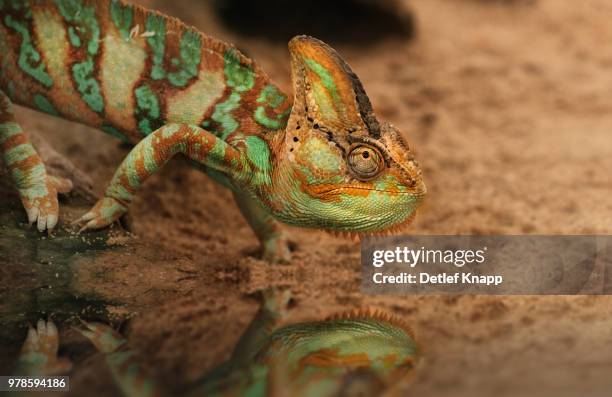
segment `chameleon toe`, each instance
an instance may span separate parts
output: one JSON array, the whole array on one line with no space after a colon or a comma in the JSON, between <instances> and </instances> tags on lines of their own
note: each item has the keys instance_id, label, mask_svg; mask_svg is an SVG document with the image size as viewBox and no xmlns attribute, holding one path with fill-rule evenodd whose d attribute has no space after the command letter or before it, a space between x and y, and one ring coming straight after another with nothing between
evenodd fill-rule
<instances>
[{"instance_id":1,"label":"chameleon toe","mask_svg":"<svg viewBox=\"0 0 612 397\"><path fill-rule=\"evenodd\" d=\"M55 227L56 226L58 221L58 217L56 215L50 214L52 215L48 215L47 220L47 229L50 231L52 231Z\"/></svg>"},{"instance_id":2,"label":"chameleon toe","mask_svg":"<svg viewBox=\"0 0 612 397\"><path fill-rule=\"evenodd\" d=\"M44 232L47 228L47 218L46 214L39 214L37 221L37 228L39 231L40 232Z\"/></svg>"},{"instance_id":3,"label":"chameleon toe","mask_svg":"<svg viewBox=\"0 0 612 397\"><path fill-rule=\"evenodd\" d=\"M39 211L37 207L26 207L26 211L28 219L28 224L31 226L36 222L38 217Z\"/></svg>"}]
</instances>

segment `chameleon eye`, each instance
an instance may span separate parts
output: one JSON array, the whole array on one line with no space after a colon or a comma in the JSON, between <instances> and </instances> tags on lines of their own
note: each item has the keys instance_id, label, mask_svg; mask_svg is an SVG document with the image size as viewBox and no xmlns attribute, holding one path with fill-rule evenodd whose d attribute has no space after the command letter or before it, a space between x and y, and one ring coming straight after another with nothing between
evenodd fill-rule
<instances>
[{"instance_id":1,"label":"chameleon eye","mask_svg":"<svg viewBox=\"0 0 612 397\"><path fill-rule=\"evenodd\" d=\"M383 158L379 151L373 147L359 144L351 150L348 156L348 166L358 179L366 181L375 177L383 170L384 166Z\"/></svg>"}]
</instances>

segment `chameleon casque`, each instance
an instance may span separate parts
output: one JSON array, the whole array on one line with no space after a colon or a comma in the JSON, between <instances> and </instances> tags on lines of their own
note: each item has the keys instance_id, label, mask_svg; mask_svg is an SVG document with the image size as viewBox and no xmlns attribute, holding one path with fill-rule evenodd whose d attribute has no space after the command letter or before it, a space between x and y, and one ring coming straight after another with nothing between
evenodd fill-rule
<instances>
[{"instance_id":1,"label":"chameleon casque","mask_svg":"<svg viewBox=\"0 0 612 397\"><path fill-rule=\"evenodd\" d=\"M186 156L192 164L233 191L238 205L262 243L265 259L273 260L289 257L287 237L277 221L300 227L361 234L386 233L410 222L426 191L418 165L397 128L377 120L361 82L346 63L331 47L316 39L301 35L290 40L291 72L294 95L292 99L271 82L259 66L230 45L207 36L173 18L118 0L0 0L0 151L20 195L30 224L36 223L39 231L54 229L59 215L57 193L70 189L70 182L48 175L45 166L14 117L12 103L101 129L135 146L117 170L102 199L77 221L83 230L106 227L124 214L141 184L177 153Z\"/></svg>"},{"instance_id":2,"label":"chameleon casque","mask_svg":"<svg viewBox=\"0 0 612 397\"><path fill-rule=\"evenodd\" d=\"M268 294L259 311L239 341L230 359L180 391L170 392L164 385L151 377L140 363L138 352L132 350L127 339L109 326L101 323L84 323L78 330L103 353L115 383L126 397L141 397L170 395L223 397L238 396L262 397L267 396L327 397L352 396L372 396L404 386L415 369L420 354L411 329L402 321L393 316L370 310L357 310L341 314L324 320L279 326L284 320L286 293ZM46 375L67 373L71 367L70 360L57 356L59 341L57 329L53 323L40 320L36 329L31 327L18 360L16 375Z\"/></svg>"}]
</instances>

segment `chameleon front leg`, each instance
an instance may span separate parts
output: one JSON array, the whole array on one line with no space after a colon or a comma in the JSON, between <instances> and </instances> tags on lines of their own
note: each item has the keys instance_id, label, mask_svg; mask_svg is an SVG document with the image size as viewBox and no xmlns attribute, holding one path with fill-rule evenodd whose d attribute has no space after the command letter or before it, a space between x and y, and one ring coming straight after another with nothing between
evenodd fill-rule
<instances>
[{"instance_id":1,"label":"chameleon front leg","mask_svg":"<svg viewBox=\"0 0 612 397\"><path fill-rule=\"evenodd\" d=\"M127 207L131 203L136 192L148 177L156 172L176 154L181 152L194 162L223 173L232 177L242 175L243 170L240 152L219 138L197 126L184 124L168 124L155 131L137 144L128 155L117 170L105 193L105 197L99 200L92 209L75 222L82 225L81 230L102 228L111 224L127 211Z\"/></svg>"},{"instance_id":2,"label":"chameleon front leg","mask_svg":"<svg viewBox=\"0 0 612 397\"><path fill-rule=\"evenodd\" d=\"M252 228L261 244L262 248L262 258L269 262L289 262L291 255L289 247L289 240L285 228L257 202L246 194L238 192L233 192L235 200L241 212Z\"/></svg>"},{"instance_id":3,"label":"chameleon front leg","mask_svg":"<svg viewBox=\"0 0 612 397\"><path fill-rule=\"evenodd\" d=\"M57 193L69 191L72 187L70 181L48 175L42 160L16 120L13 113L11 101L6 94L0 91L0 154L18 191L22 204L25 208L30 226L35 222L39 231L52 230L57 224L59 212Z\"/></svg>"},{"instance_id":4,"label":"chameleon front leg","mask_svg":"<svg viewBox=\"0 0 612 397\"><path fill-rule=\"evenodd\" d=\"M233 376L240 376L241 372L251 365L255 357L268 338L280 325L285 319L291 294L290 290L280 290L276 288L270 288L262 292L262 302L258 311L238 341L229 360L214 368L192 384L193 391L202 388L210 391L228 383L232 383ZM204 393L204 395L218 395L214 393Z\"/></svg>"},{"instance_id":5,"label":"chameleon front leg","mask_svg":"<svg viewBox=\"0 0 612 397\"><path fill-rule=\"evenodd\" d=\"M262 292L262 303L257 313L239 340L233 352L230 360L233 367L239 367L244 366L250 363L268 337L278 328L280 323L285 319L291 294L290 290L280 290L276 288L270 288Z\"/></svg>"},{"instance_id":6,"label":"chameleon front leg","mask_svg":"<svg viewBox=\"0 0 612 397\"><path fill-rule=\"evenodd\" d=\"M135 352L129 348L128 341L120 334L109 326L101 323L84 322L82 328L75 329L92 342L97 349L105 355L106 362L111 372L116 385L118 386L125 397L152 397L162 395L161 390L159 385L151 378L146 373L138 361Z\"/></svg>"}]
</instances>

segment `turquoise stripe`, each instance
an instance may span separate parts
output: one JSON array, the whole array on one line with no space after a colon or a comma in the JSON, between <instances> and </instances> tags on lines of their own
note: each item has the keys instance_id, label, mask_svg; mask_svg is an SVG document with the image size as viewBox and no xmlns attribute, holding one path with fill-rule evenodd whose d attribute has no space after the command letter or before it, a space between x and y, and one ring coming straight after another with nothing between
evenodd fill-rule
<instances>
[{"instance_id":1,"label":"turquoise stripe","mask_svg":"<svg viewBox=\"0 0 612 397\"><path fill-rule=\"evenodd\" d=\"M13 164L24 160L36 154L34 149L31 144L25 143L17 146L8 150L5 154L5 160L8 167Z\"/></svg>"},{"instance_id":2,"label":"turquoise stripe","mask_svg":"<svg viewBox=\"0 0 612 397\"><path fill-rule=\"evenodd\" d=\"M43 164L36 164L36 165L27 170L23 171L17 168L10 170L11 174L16 185L19 189L28 187L28 198L33 199L46 196L48 193L46 186L44 183L46 172Z\"/></svg>"},{"instance_id":3,"label":"turquoise stripe","mask_svg":"<svg viewBox=\"0 0 612 397\"><path fill-rule=\"evenodd\" d=\"M154 173L159 169L159 165L156 163L154 154L155 152L153 145L149 144L144 147L143 151L144 159L144 165L145 169L149 174L153 174Z\"/></svg>"},{"instance_id":4,"label":"turquoise stripe","mask_svg":"<svg viewBox=\"0 0 612 397\"><path fill-rule=\"evenodd\" d=\"M118 183L112 183L107 190L106 196L114 197L124 202L129 203L133 200L134 195L129 191L125 187Z\"/></svg>"},{"instance_id":5,"label":"turquoise stripe","mask_svg":"<svg viewBox=\"0 0 612 397\"><path fill-rule=\"evenodd\" d=\"M132 150L128 156L125 162L125 166L124 175L127 177L129 185L133 188L137 188L141 186L141 182L135 167L136 161L141 153L136 153L135 154L136 150Z\"/></svg>"}]
</instances>

